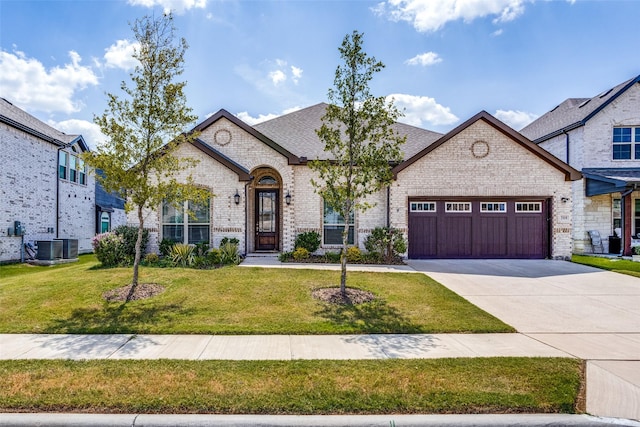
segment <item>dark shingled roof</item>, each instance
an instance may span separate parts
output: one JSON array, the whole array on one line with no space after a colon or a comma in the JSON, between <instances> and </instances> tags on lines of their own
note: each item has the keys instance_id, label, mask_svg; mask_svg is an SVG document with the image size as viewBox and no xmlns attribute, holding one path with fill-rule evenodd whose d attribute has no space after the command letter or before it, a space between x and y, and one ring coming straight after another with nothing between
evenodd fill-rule
<instances>
[{"instance_id":1,"label":"dark shingled roof","mask_svg":"<svg viewBox=\"0 0 640 427\"><path fill-rule=\"evenodd\" d=\"M536 143L539 143L556 136L562 133L584 125L587 121L634 84L640 82L640 75L590 98L571 98L566 100L553 109L523 128L520 132L529 139Z\"/></svg>"},{"instance_id":2,"label":"dark shingled roof","mask_svg":"<svg viewBox=\"0 0 640 427\"><path fill-rule=\"evenodd\" d=\"M88 149L84 141L80 135L68 135L54 128L43 122L19 108L15 106L4 98L0 98L0 121L56 145L61 146L75 142L79 142L84 152Z\"/></svg>"},{"instance_id":3,"label":"dark shingled roof","mask_svg":"<svg viewBox=\"0 0 640 427\"><path fill-rule=\"evenodd\" d=\"M252 126L261 133L277 143L288 151L300 157L305 157L309 160L319 159L323 160L330 159L331 154L324 151L324 145L314 130L321 128L322 123L321 119L324 115L328 104L320 103ZM411 157L443 135L441 134L397 122L392 126L398 134L407 136L406 142L401 148L405 159Z\"/></svg>"}]
</instances>

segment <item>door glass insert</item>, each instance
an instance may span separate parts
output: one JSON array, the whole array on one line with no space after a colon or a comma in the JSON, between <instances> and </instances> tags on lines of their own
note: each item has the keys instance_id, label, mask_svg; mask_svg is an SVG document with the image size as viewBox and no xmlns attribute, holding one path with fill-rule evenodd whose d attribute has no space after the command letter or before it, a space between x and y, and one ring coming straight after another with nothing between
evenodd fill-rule
<instances>
[{"instance_id":1,"label":"door glass insert","mask_svg":"<svg viewBox=\"0 0 640 427\"><path fill-rule=\"evenodd\" d=\"M259 232L276 232L276 194L273 192L259 192L259 204L258 227Z\"/></svg>"}]
</instances>

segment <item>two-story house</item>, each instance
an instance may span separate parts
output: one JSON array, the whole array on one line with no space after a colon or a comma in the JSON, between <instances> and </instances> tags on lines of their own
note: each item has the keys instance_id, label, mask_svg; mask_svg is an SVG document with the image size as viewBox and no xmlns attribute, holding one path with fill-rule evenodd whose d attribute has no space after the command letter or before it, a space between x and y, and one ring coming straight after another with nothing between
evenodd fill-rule
<instances>
[{"instance_id":1,"label":"two-story house","mask_svg":"<svg viewBox=\"0 0 640 427\"><path fill-rule=\"evenodd\" d=\"M81 159L81 154L89 149L82 135L68 135L53 128L0 97L0 197L0 262L19 260L24 256L22 242L33 244L38 241L50 241L58 239L68 239L77 240L79 253L92 252L91 238L104 227L111 227L114 221L124 223L125 217L121 202L108 195L101 195L101 205L96 206L96 186L95 179ZM16 228L16 220L24 231L24 236Z\"/></svg>"},{"instance_id":2,"label":"two-story house","mask_svg":"<svg viewBox=\"0 0 640 427\"><path fill-rule=\"evenodd\" d=\"M574 252L583 253L604 251L629 255L634 238L640 236L640 164L640 75L589 98L569 98L524 128L520 132L538 145L583 173L585 179L574 182L572 191L573 205L573 240ZM592 244L593 231L598 231L602 241L602 248ZM616 246L616 236L623 239L619 250ZM610 247L608 236L614 236Z\"/></svg>"}]
</instances>

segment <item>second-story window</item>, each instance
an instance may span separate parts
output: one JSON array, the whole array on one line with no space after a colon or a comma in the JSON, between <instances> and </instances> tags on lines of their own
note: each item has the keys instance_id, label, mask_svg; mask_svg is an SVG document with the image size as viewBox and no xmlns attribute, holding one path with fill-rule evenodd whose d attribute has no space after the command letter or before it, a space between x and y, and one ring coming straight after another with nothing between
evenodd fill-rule
<instances>
[{"instance_id":1,"label":"second-story window","mask_svg":"<svg viewBox=\"0 0 640 427\"><path fill-rule=\"evenodd\" d=\"M72 182L77 182L77 158L71 154L70 158L69 167L69 180Z\"/></svg>"},{"instance_id":2,"label":"second-story window","mask_svg":"<svg viewBox=\"0 0 640 427\"><path fill-rule=\"evenodd\" d=\"M617 127L613 128L613 160L640 160L640 126L636 127Z\"/></svg>"},{"instance_id":3,"label":"second-story window","mask_svg":"<svg viewBox=\"0 0 640 427\"><path fill-rule=\"evenodd\" d=\"M68 153L67 153L63 151L59 151L59 166L58 170L60 179L67 179L68 167L68 157L69 157Z\"/></svg>"}]
</instances>

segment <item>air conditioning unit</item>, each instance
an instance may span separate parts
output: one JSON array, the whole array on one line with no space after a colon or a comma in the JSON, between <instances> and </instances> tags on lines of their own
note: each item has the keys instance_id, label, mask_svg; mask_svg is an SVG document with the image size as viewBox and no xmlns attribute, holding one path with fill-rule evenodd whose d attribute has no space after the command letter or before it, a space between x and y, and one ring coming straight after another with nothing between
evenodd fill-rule
<instances>
[{"instance_id":1,"label":"air conditioning unit","mask_svg":"<svg viewBox=\"0 0 640 427\"><path fill-rule=\"evenodd\" d=\"M73 259L78 257L78 239L55 239L62 242L62 250L63 252L62 257L64 259Z\"/></svg>"},{"instance_id":2,"label":"air conditioning unit","mask_svg":"<svg viewBox=\"0 0 640 427\"><path fill-rule=\"evenodd\" d=\"M59 259L63 257L63 242L60 240L37 240L37 250L36 259L41 260L52 260Z\"/></svg>"}]
</instances>

